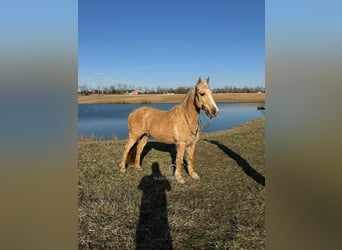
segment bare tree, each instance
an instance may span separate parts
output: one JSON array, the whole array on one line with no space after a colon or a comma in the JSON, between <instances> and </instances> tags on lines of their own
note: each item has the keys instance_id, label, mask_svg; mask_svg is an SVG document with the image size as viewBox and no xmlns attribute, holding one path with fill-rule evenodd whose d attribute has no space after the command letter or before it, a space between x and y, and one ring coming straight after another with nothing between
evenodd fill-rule
<instances>
[{"instance_id":1,"label":"bare tree","mask_svg":"<svg viewBox=\"0 0 342 250\"><path fill-rule=\"evenodd\" d=\"M86 85L80 85L78 86L79 92L83 95L87 95L88 93L88 86Z\"/></svg>"},{"instance_id":2,"label":"bare tree","mask_svg":"<svg viewBox=\"0 0 342 250\"><path fill-rule=\"evenodd\" d=\"M103 87L104 77L101 75L96 75L96 81L98 84L98 91L102 91L101 92L103 96Z\"/></svg>"}]
</instances>

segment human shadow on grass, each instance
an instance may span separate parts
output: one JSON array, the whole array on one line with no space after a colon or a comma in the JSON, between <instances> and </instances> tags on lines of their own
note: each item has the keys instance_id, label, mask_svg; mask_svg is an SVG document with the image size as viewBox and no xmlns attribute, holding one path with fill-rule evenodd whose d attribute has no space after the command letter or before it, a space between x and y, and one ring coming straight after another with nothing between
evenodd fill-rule
<instances>
[{"instance_id":1,"label":"human shadow on grass","mask_svg":"<svg viewBox=\"0 0 342 250\"><path fill-rule=\"evenodd\" d=\"M170 191L171 187L170 183L165 176L161 174L158 163L154 162L152 165L152 174L143 177L138 187L138 189L143 191L141 203L139 220L136 232L136 250L145 249L172 249L172 243L168 220L166 191Z\"/></svg>"},{"instance_id":2,"label":"human shadow on grass","mask_svg":"<svg viewBox=\"0 0 342 250\"><path fill-rule=\"evenodd\" d=\"M263 186L265 186L265 177L256 171L245 159L235 152L226 146L222 144L217 141L211 140L205 140L215 145L235 161L242 170L250 177L259 184Z\"/></svg>"}]
</instances>

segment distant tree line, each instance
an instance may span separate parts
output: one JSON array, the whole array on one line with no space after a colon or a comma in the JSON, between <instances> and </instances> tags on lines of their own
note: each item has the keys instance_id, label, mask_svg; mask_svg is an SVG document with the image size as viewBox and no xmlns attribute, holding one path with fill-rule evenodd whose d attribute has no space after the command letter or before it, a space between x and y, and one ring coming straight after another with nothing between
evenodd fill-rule
<instances>
[{"instance_id":1,"label":"distant tree line","mask_svg":"<svg viewBox=\"0 0 342 250\"><path fill-rule=\"evenodd\" d=\"M136 88L133 86L129 86L125 84L118 84L114 86L104 87L89 87L86 85L78 85L78 92L80 95L99 94L125 94L129 93L134 90L139 90L140 93L149 94L183 94L188 92L192 87L181 86L176 88L166 87L156 86L158 87L143 87L145 88L140 87ZM243 87L226 86L219 88L214 88L211 90L215 93L250 93L265 92L265 88L260 86L254 87Z\"/></svg>"},{"instance_id":2,"label":"distant tree line","mask_svg":"<svg viewBox=\"0 0 342 250\"><path fill-rule=\"evenodd\" d=\"M221 88L215 88L211 90L215 93L252 93L265 92L265 88L263 87L258 86L254 87L246 87L248 86L240 87L226 86L228 85L225 86Z\"/></svg>"}]
</instances>

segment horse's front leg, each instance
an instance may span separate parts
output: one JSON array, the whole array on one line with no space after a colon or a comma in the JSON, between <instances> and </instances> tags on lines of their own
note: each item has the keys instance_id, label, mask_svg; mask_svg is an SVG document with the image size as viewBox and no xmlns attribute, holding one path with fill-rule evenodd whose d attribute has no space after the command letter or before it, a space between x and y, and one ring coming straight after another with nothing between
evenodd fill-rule
<instances>
[{"instance_id":1,"label":"horse's front leg","mask_svg":"<svg viewBox=\"0 0 342 250\"><path fill-rule=\"evenodd\" d=\"M185 183L185 181L181 175L181 171L183 166L183 160L185 148L185 144L183 143L176 145L177 151L176 168L175 174L176 180L180 183Z\"/></svg>"},{"instance_id":2,"label":"horse's front leg","mask_svg":"<svg viewBox=\"0 0 342 250\"><path fill-rule=\"evenodd\" d=\"M193 143L193 144L187 147L188 157L189 157L188 164L188 171L190 176L195 179L199 179L200 178L198 174L194 171L194 157L195 147L195 143Z\"/></svg>"}]
</instances>

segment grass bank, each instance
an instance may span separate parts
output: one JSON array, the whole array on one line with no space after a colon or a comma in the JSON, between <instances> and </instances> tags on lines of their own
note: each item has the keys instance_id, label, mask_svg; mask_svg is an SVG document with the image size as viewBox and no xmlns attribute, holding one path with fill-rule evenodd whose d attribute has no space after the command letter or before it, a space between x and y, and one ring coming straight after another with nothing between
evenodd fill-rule
<instances>
[{"instance_id":1,"label":"grass bank","mask_svg":"<svg viewBox=\"0 0 342 250\"><path fill-rule=\"evenodd\" d=\"M195 150L195 169L202 179L194 181L183 171L186 183L181 185L173 178L171 164L175 151L174 147L153 141L147 144L143 153L142 165L144 172L136 172L133 166L129 166L125 174L120 173L118 166L125 141L116 140L110 141L84 139L79 141L79 249L144 249L148 246L158 249L244 249L265 249L265 166L264 135L265 123L264 119L257 119L226 131L202 134Z\"/></svg>"},{"instance_id":2,"label":"grass bank","mask_svg":"<svg viewBox=\"0 0 342 250\"><path fill-rule=\"evenodd\" d=\"M165 94L151 94L129 95L101 95L93 94L95 95L83 96L78 96L78 103L81 104L111 104L109 103L118 104L141 103L149 104L147 103L178 103L184 98L185 94L163 95ZM265 103L265 93L214 93L214 98L216 102L244 102Z\"/></svg>"}]
</instances>

